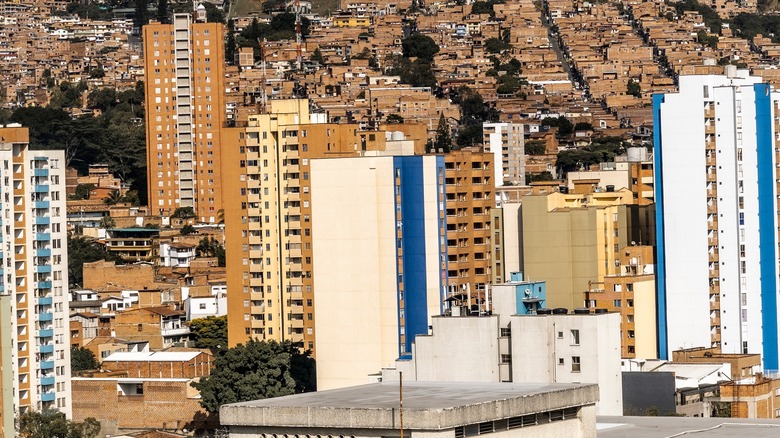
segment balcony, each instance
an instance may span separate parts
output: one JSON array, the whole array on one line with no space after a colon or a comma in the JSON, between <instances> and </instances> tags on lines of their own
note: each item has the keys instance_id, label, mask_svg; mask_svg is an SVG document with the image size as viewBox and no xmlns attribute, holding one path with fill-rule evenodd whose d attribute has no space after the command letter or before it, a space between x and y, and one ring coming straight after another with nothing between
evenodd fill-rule
<instances>
[{"instance_id":1,"label":"balcony","mask_svg":"<svg viewBox=\"0 0 780 438\"><path fill-rule=\"evenodd\" d=\"M38 257L50 257L51 255L51 249L43 248L39 249L37 249L35 255Z\"/></svg>"},{"instance_id":2,"label":"balcony","mask_svg":"<svg viewBox=\"0 0 780 438\"><path fill-rule=\"evenodd\" d=\"M40 217L35 217L34 219L34 223L37 225L48 225L52 222L51 221L49 217L42 216Z\"/></svg>"},{"instance_id":3,"label":"balcony","mask_svg":"<svg viewBox=\"0 0 780 438\"><path fill-rule=\"evenodd\" d=\"M54 351L54 346L52 345L41 345L38 347L38 351L39 353L43 353L52 354Z\"/></svg>"},{"instance_id":4,"label":"balcony","mask_svg":"<svg viewBox=\"0 0 780 438\"><path fill-rule=\"evenodd\" d=\"M53 316L52 313L45 312L43 313L39 313L37 319L38 321L49 322L53 320Z\"/></svg>"},{"instance_id":5,"label":"balcony","mask_svg":"<svg viewBox=\"0 0 780 438\"><path fill-rule=\"evenodd\" d=\"M38 297L37 300L37 304L40 305L48 306L52 305L52 298L50 297Z\"/></svg>"},{"instance_id":6,"label":"balcony","mask_svg":"<svg viewBox=\"0 0 780 438\"><path fill-rule=\"evenodd\" d=\"M35 185L34 188L34 192L39 193L45 193L49 192L49 187L50 186L41 184L42 185Z\"/></svg>"},{"instance_id":7,"label":"balcony","mask_svg":"<svg viewBox=\"0 0 780 438\"><path fill-rule=\"evenodd\" d=\"M38 273L51 273L52 271L52 266L50 265L38 265L35 267L35 271Z\"/></svg>"},{"instance_id":8,"label":"balcony","mask_svg":"<svg viewBox=\"0 0 780 438\"><path fill-rule=\"evenodd\" d=\"M54 361L43 361L41 362L40 363L40 369L44 370L45 369L54 369Z\"/></svg>"},{"instance_id":9,"label":"balcony","mask_svg":"<svg viewBox=\"0 0 780 438\"><path fill-rule=\"evenodd\" d=\"M53 337L53 329L40 329L42 330L38 330L38 337L41 338L49 338Z\"/></svg>"},{"instance_id":10,"label":"balcony","mask_svg":"<svg viewBox=\"0 0 780 438\"><path fill-rule=\"evenodd\" d=\"M55 399L55 392L51 391L53 392L49 392L43 393L41 395L41 401L46 402L53 402Z\"/></svg>"},{"instance_id":11,"label":"balcony","mask_svg":"<svg viewBox=\"0 0 780 438\"><path fill-rule=\"evenodd\" d=\"M51 237L50 233L36 233L34 239L36 241L47 241L51 240Z\"/></svg>"},{"instance_id":12,"label":"balcony","mask_svg":"<svg viewBox=\"0 0 780 438\"><path fill-rule=\"evenodd\" d=\"M39 281L37 287L40 289L51 289L52 287L52 282L50 281Z\"/></svg>"},{"instance_id":13,"label":"balcony","mask_svg":"<svg viewBox=\"0 0 780 438\"><path fill-rule=\"evenodd\" d=\"M55 383L55 378L52 376L48 376L50 377L41 377L40 380L40 384L44 386L50 385L54 385Z\"/></svg>"},{"instance_id":14,"label":"balcony","mask_svg":"<svg viewBox=\"0 0 780 438\"><path fill-rule=\"evenodd\" d=\"M35 201L33 204L34 208L39 209L49 209L50 207L50 202L48 201Z\"/></svg>"},{"instance_id":15,"label":"balcony","mask_svg":"<svg viewBox=\"0 0 780 438\"><path fill-rule=\"evenodd\" d=\"M161 329L161 334L163 337L170 336L179 336L189 334L189 331L190 332L188 327L180 327L178 328L165 328Z\"/></svg>"},{"instance_id":16,"label":"balcony","mask_svg":"<svg viewBox=\"0 0 780 438\"><path fill-rule=\"evenodd\" d=\"M37 177L48 177L49 175L48 169L33 169L33 175Z\"/></svg>"}]
</instances>

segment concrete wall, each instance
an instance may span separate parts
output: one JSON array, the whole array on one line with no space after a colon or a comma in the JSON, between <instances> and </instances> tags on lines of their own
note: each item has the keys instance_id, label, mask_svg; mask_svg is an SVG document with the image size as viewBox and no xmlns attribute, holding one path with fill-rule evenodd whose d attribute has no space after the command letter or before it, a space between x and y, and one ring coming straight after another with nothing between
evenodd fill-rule
<instances>
[{"instance_id":1,"label":"concrete wall","mask_svg":"<svg viewBox=\"0 0 780 438\"><path fill-rule=\"evenodd\" d=\"M317 292L315 304L316 321L317 375L319 390L368 383L371 375L392 364L399 356L399 322L398 257L396 241L396 216L394 186L394 157L366 157L312 160L312 221L314 270ZM414 294L425 294L427 317L440 314L441 286L438 254L439 248L436 193L436 176L433 170L436 157L430 156L423 161L424 204L417 207L424 220L425 236L419 243L425 250L425 264L419 275L424 274L426 281L423 289L405 291Z\"/></svg>"}]
</instances>

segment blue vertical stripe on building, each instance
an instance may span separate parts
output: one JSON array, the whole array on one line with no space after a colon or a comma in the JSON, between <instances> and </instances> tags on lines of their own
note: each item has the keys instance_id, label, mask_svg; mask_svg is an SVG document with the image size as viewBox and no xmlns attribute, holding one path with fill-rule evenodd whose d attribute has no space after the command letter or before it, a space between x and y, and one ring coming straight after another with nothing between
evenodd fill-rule
<instances>
[{"instance_id":1,"label":"blue vertical stripe on building","mask_svg":"<svg viewBox=\"0 0 780 438\"><path fill-rule=\"evenodd\" d=\"M663 181L663 167L661 137L661 106L664 102L664 94L656 94L652 96L653 110L654 164L654 172L656 231L656 282L658 349L658 358L668 360L668 346L666 304L665 265L665 249Z\"/></svg>"},{"instance_id":2,"label":"blue vertical stripe on building","mask_svg":"<svg viewBox=\"0 0 780 438\"><path fill-rule=\"evenodd\" d=\"M401 295L399 286L399 300L403 295L404 305L404 324L401 324L401 316L399 312L399 340L402 326L405 336L405 352L402 354L399 342L399 357L411 357L411 344L417 334L428 334L427 294L427 276L426 267L424 189L423 156L403 156L394 158L394 167L400 170L400 193L401 197L402 233L401 245L402 253L401 259L403 272L398 274L398 282L403 281L404 289Z\"/></svg>"},{"instance_id":3,"label":"blue vertical stripe on building","mask_svg":"<svg viewBox=\"0 0 780 438\"><path fill-rule=\"evenodd\" d=\"M769 84L754 84L756 119L759 206L760 264L761 302L762 307L763 363L765 371L771 371L778 370L778 337L777 304L777 272L776 265L777 231L775 227L776 207L775 190L774 143L772 133L772 104Z\"/></svg>"}]
</instances>

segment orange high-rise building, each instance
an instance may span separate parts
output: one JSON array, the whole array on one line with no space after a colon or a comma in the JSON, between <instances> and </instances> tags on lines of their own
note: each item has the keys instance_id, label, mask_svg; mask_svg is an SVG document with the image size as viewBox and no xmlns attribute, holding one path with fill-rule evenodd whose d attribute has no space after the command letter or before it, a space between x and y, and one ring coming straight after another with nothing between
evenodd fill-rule
<instances>
[{"instance_id":1,"label":"orange high-rise building","mask_svg":"<svg viewBox=\"0 0 780 438\"><path fill-rule=\"evenodd\" d=\"M152 23L143 27L145 79L148 200L150 210L155 214L170 215L179 207L192 207L199 222L218 222L222 206L220 133L225 121L224 86L224 26L220 23L192 22L190 14L174 14L173 24Z\"/></svg>"}]
</instances>

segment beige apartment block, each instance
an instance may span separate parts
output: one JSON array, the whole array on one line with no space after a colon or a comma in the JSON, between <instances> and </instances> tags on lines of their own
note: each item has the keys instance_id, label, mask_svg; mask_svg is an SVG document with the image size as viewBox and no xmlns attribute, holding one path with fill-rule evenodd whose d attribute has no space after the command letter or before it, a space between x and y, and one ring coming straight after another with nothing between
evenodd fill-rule
<instances>
[{"instance_id":1,"label":"beige apartment block","mask_svg":"<svg viewBox=\"0 0 780 438\"><path fill-rule=\"evenodd\" d=\"M150 210L156 214L170 216L178 207L192 207L199 222L217 222L222 205L222 180L220 131L225 123L224 86L224 26L219 23L192 22L190 14L175 14L173 24L149 24L143 28L145 79L148 197Z\"/></svg>"},{"instance_id":2,"label":"beige apartment block","mask_svg":"<svg viewBox=\"0 0 780 438\"><path fill-rule=\"evenodd\" d=\"M425 138L425 126L411 124L391 125L395 131L364 131L356 124L324 124L324 115L310 113L308 100L302 99L270 100L267 113L250 116L246 127L225 129L223 137L223 158L226 163L234 163L234 171L225 175L224 185L227 196L225 206L228 298L228 323L229 345L236 345L250 338L261 339L290 340L312 350L315 346L314 284L311 221L310 160L314 158L354 157L381 151L388 153L421 153L424 143L407 138Z\"/></svg>"},{"instance_id":3,"label":"beige apartment block","mask_svg":"<svg viewBox=\"0 0 780 438\"><path fill-rule=\"evenodd\" d=\"M619 254L620 268L618 274L605 276L604 283L592 283L584 294L585 308L600 309L621 314L620 330L621 334L621 358L656 359L658 350L657 337L654 261L652 246L631 246L621 249Z\"/></svg>"},{"instance_id":4,"label":"beige apartment block","mask_svg":"<svg viewBox=\"0 0 780 438\"><path fill-rule=\"evenodd\" d=\"M641 241L649 244L654 241L653 227L654 216L650 207L637 205L633 199L633 194L627 189L609 191L596 185L593 190L566 194L557 192L524 197L520 215L520 239L521 269L528 278L548 282L547 307L582 308L582 293L595 283L605 282L605 276L618 274L620 266L620 249Z\"/></svg>"}]
</instances>

